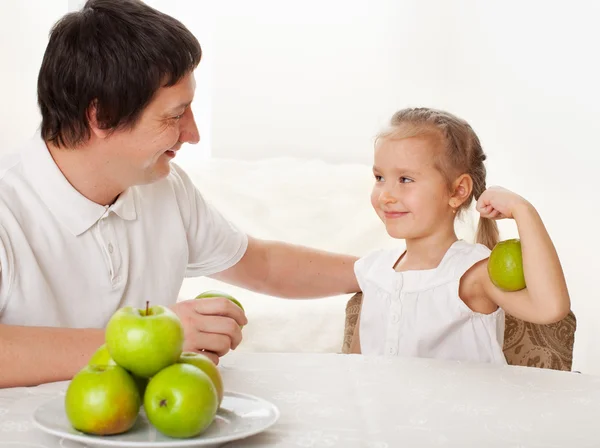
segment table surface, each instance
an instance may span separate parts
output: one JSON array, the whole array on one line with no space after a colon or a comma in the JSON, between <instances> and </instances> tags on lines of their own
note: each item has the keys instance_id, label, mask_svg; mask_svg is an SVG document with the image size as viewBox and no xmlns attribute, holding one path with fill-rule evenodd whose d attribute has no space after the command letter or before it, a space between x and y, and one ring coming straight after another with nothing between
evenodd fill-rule
<instances>
[{"instance_id":1,"label":"table surface","mask_svg":"<svg viewBox=\"0 0 600 448\"><path fill-rule=\"evenodd\" d=\"M232 353L221 360L221 369L226 389L259 396L276 404L282 413L279 421L268 431L248 439L228 444L227 447L359 447L363 448L412 447L596 447L600 446L600 377L532 368L384 357L366 357L358 355ZM64 393L68 383L60 382L29 388L0 389L0 447L83 447L77 443L63 441L39 431L32 423L32 414L40 404Z\"/></svg>"}]
</instances>

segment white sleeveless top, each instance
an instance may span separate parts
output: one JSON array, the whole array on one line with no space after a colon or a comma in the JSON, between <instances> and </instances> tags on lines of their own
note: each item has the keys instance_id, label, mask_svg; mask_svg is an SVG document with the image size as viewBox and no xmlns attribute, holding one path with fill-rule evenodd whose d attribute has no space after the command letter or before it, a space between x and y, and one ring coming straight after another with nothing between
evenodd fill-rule
<instances>
[{"instance_id":1,"label":"white sleeveless top","mask_svg":"<svg viewBox=\"0 0 600 448\"><path fill-rule=\"evenodd\" d=\"M490 314L482 314L472 311L459 297L460 278L476 263L489 257L490 249L480 244L471 244L464 241L457 241L450 247L437 268L429 270L419 270L396 272L393 267L405 250L405 246L392 250L377 250L355 262L355 272L363 294L363 299L360 320L360 340L361 352L366 355L390 355L507 364L502 350L504 337L504 311L500 308Z\"/></svg>"}]
</instances>

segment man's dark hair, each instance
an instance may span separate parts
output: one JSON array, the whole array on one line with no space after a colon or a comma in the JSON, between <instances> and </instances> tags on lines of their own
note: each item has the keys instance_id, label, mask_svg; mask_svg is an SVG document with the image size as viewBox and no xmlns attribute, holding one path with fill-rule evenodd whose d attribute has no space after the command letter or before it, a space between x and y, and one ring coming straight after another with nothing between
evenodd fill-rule
<instances>
[{"instance_id":1,"label":"man's dark hair","mask_svg":"<svg viewBox=\"0 0 600 448\"><path fill-rule=\"evenodd\" d=\"M88 0L82 10L68 14L58 21L52 29L38 78L38 103L42 116L41 137L61 147L75 147L89 139L88 108L93 103L96 108L96 119L103 129L115 129L133 126L160 86L171 86L197 67L201 58L201 46L190 31L179 21L150 7L139 0Z\"/></svg>"}]
</instances>

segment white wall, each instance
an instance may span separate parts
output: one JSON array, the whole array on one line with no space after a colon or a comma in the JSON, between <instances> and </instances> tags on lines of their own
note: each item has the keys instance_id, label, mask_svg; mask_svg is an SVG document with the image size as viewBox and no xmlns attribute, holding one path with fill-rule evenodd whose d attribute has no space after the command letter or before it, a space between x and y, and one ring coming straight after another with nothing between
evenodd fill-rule
<instances>
[{"instance_id":1,"label":"white wall","mask_svg":"<svg viewBox=\"0 0 600 448\"><path fill-rule=\"evenodd\" d=\"M449 8L444 0L419 1L309 0L301 2L283 2L275 0L234 1L221 2L215 32L215 75L213 99L213 149L216 156L253 159L269 156L291 154L306 157L321 157L333 161L369 161L372 137L395 109L404 104L434 104L448 89L442 73L447 71L447 40L444 25Z\"/></svg>"},{"instance_id":2,"label":"white wall","mask_svg":"<svg viewBox=\"0 0 600 448\"><path fill-rule=\"evenodd\" d=\"M447 76L449 88L439 105L467 117L478 132L489 154L489 183L503 185L524 195L537 207L559 252L572 298L573 309L578 319L574 367L582 371L600 373L600 339L597 327L600 320L600 292L597 286L598 255L600 251L597 226L600 216L597 201L600 148L599 140L600 70L597 47L600 40L600 3L588 1L562 2L558 3L535 1L484 2L470 0L462 2L461 17L453 30L456 46L455 59ZM516 235L514 223L508 222L502 228L510 230L503 235Z\"/></svg>"},{"instance_id":3,"label":"white wall","mask_svg":"<svg viewBox=\"0 0 600 448\"><path fill-rule=\"evenodd\" d=\"M445 108L467 118L478 132L489 155L489 184L501 184L524 195L538 207L561 256L579 323L575 368L600 374L600 342L595 327L600 318L600 295L595 279L600 244L596 235L599 215L596 197L599 160L598 129L600 96L597 45L600 40L600 3L590 0L554 3L537 0L503 2L419 0L308 0L301 2L266 0L216 2L184 0L148 0L150 4L179 18L200 38L205 54L197 74L198 90L194 106L203 138L200 148L188 148L177 157L185 165L199 163L211 150L215 156L248 159L285 155L370 163L372 137L396 108L423 105ZM2 96L0 150L29 136L38 124L35 91L37 72L51 24L79 0L49 0L32 6L19 2L0 2L0 47ZM515 224L503 223L504 237L515 236Z\"/></svg>"},{"instance_id":4,"label":"white wall","mask_svg":"<svg viewBox=\"0 0 600 448\"><path fill-rule=\"evenodd\" d=\"M15 147L33 135L40 123L36 92L37 86L37 76L47 42L48 33L54 22L67 12L68 5L67 0L47 0L34 3L35 7L28 1L1 1L0 6L0 59L1 63L0 78L0 97L2 104L0 108L0 156L15 149Z\"/></svg>"},{"instance_id":5,"label":"white wall","mask_svg":"<svg viewBox=\"0 0 600 448\"><path fill-rule=\"evenodd\" d=\"M0 156L13 151L37 130L41 119L37 105L37 76L48 40L48 35L54 23L66 13L80 9L86 0L47 0L36 2L34 8L30 2L8 0L0 2L0 59L2 63L0 78L1 97L3 105L0 109ZM200 144L189 148L178 155L178 161L183 164L198 163L210 155L211 138L212 76L212 59L215 53L211 50L213 30L215 22L210 0L196 0L193 6L203 12L195 15L189 26L201 42L204 53L202 63L196 73L197 82L196 101L193 106L198 122L201 139ZM148 4L176 17L186 19L188 10L186 1L146 0Z\"/></svg>"},{"instance_id":6,"label":"white wall","mask_svg":"<svg viewBox=\"0 0 600 448\"><path fill-rule=\"evenodd\" d=\"M336 162L353 161L370 163L373 136L396 108L423 105L447 109L468 119L480 136L489 157L489 184L501 184L518 192L536 204L560 253L578 322L574 369L600 373L600 340L596 327L600 317L600 296L596 282L597 258L600 248L596 234L599 214L596 202L597 179L600 162L598 137L600 67L597 48L600 37L600 3L592 1L556 2L511 0L506 2L419 0L328 1L282 2L274 0L231 0L219 10L214 42L216 54L214 66L212 148L214 156L253 159L283 155L316 157ZM518 235L513 221L500 224L505 238ZM192 24L193 13L185 19Z\"/></svg>"}]
</instances>

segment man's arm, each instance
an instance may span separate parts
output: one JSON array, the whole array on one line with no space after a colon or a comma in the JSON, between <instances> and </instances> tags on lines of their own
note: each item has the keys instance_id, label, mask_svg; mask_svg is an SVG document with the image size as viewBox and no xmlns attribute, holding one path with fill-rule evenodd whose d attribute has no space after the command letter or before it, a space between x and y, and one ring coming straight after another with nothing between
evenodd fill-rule
<instances>
[{"instance_id":1,"label":"man's arm","mask_svg":"<svg viewBox=\"0 0 600 448\"><path fill-rule=\"evenodd\" d=\"M214 278L255 291L275 296L290 298L312 298L354 293L360 291L354 272L354 263L358 257L338 254L280 242L261 240L249 237L248 247L242 259L234 266L213 276Z\"/></svg>"},{"instance_id":2,"label":"man's arm","mask_svg":"<svg viewBox=\"0 0 600 448\"><path fill-rule=\"evenodd\" d=\"M0 388L37 385L44 383L71 379L88 361L94 352L104 341L104 330L98 329L75 329L44 327L33 327L0 325Z\"/></svg>"}]
</instances>

